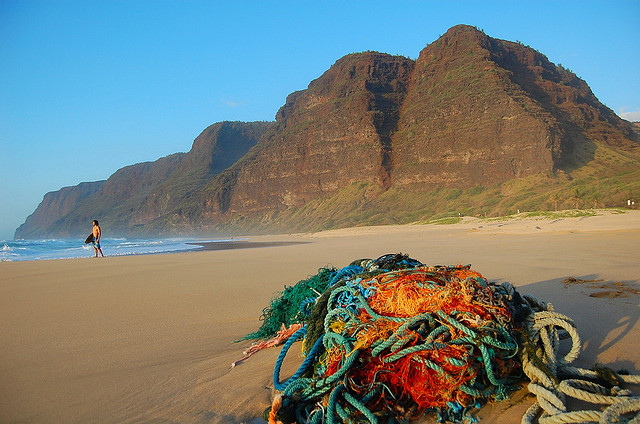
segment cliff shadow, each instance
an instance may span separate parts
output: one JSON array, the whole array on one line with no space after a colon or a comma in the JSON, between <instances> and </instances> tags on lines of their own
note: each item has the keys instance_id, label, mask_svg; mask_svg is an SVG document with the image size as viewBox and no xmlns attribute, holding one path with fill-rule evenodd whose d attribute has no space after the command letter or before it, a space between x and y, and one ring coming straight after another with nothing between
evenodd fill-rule
<instances>
[{"instance_id":1,"label":"cliff shadow","mask_svg":"<svg viewBox=\"0 0 640 424\"><path fill-rule=\"evenodd\" d=\"M396 81L396 84L388 83L367 83L366 88L372 95L371 103L369 109L374 111L373 122L380 139L381 147L381 153L379 175L381 185L386 191L390 188L392 183L393 159L393 153L392 136L397 129L400 114L399 111L401 105L406 94L406 86Z\"/></svg>"},{"instance_id":2,"label":"cliff shadow","mask_svg":"<svg viewBox=\"0 0 640 424\"><path fill-rule=\"evenodd\" d=\"M597 144L587 137L581 129L574 124L565 124L566 128L561 141L561 151L560 156L557 160L557 168L562 170L569 174L574 171L586 165L594 159L597 148Z\"/></svg>"}]
</instances>

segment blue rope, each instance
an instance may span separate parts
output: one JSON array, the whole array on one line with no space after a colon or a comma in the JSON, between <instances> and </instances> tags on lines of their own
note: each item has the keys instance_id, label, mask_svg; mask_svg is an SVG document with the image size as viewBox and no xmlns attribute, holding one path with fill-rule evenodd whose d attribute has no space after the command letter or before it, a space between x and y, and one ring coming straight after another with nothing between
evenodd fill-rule
<instances>
[{"instance_id":1,"label":"blue rope","mask_svg":"<svg viewBox=\"0 0 640 424\"><path fill-rule=\"evenodd\" d=\"M365 270L363 267L356 265L349 265L334 273L329 283L329 287L335 284L341 280L361 273Z\"/></svg>"},{"instance_id":2,"label":"blue rope","mask_svg":"<svg viewBox=\"0 0 640 424\"><path fill-rule=\"evenodd\" d=\"M389 364L409 355L417 355L410 361L421 361L421 368L452 383L460 371L441 366L447 364L462 368L471 363L479 374L466 373L466 383L458 385L459 392L476 400L505 397L513 381L513 376L504 372L498 361L512 358L518 354L519 347L516 338L505 326L510 324L509 315L499 316L479 327L477 316L470 312L454 310L446 314L442 309L407 317L385 315L374 310L369 303L370 298L385 284L397 283L399 279L413 275L417 290L442 290L451 280L474 296L478 293L487 296L491 304L494 294L501 290L480 277L460 278L454 275L448 280L439 274L469 267L437 267L433 269L415 268L423 264L410 259L394 262L395 255L387 255L375 260L360 260L332 273L329 279L330 288L321 302L323 314L313 313L313 325L324 328L324 332L315 342L298 370L287 380L280 382L281 367L290 347L298 340L307 336L307 326L300 329L286 342L277 359L274 370L274 387L282 393L288 414L295 412L298 422L331 424L356 419L365 422L376 423L378 419L389 418L381 413L383 407L389 415L397 411L395 404L408 408L400 393L395 393L390 386L380 383L379 372L392 372L381 369L374 374L372 381L359 381L357 372L352 377L349 373L371 360ZM400 324L395 331L388 331L365 347L358 343L359 332L369 331L364 324L367 319L392 321ZM476 405L465 406L457 401L451 401L445 406L434 407L431 411L438 411L439 419L453 421L472 420L470 412ZM456 348L460 356L433 360L421 353L445 349L447 344L464 348ZM338 363L332 358L332 374L327 375L325 359L321 356L325 351L341 357ZM306 315L310 311L313 299L303 300L299 308Z\"/></svg>"},{"instance_id":3,"label":"blue rope","mask_svg":"<svg viewBox=\"0 0 640 424\"><path fill-rule=\"evenodd\" d=\"M315 343L313 347L297 371L287 380L281 383L279 380L280 371L284 360L290 347L300 338L305 336L307 332L307 326L305 325L290 337L285 344L276 361L273 378L275 388L280 391L284 391L290 383L301 377L312 364L317 356L323 348L323 337L320 337Z\"/></svg>"}]
</instances>

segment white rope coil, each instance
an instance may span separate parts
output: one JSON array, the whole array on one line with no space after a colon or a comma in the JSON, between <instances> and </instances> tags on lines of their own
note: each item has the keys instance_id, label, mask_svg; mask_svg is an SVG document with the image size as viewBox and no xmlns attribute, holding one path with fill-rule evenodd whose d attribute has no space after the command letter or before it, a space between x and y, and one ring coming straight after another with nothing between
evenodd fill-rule
<instances>
[{"instance_id":1,"label":"white rope coil","mask_svg":"<svg viewBox=\"0 0 640 424\"><path fill-rule=\"evenodd\" d=\"M522 424L532 424L536 422L540 424L595 423L604 424L623 423L640 424L640 397L632 395L631 391L615 386L610 389L586 379L598 379L600 375L595 371L569 366L579 355L581 348L581 341L575 324L569 317L553 311L553 307L530 296L523 296L524 301L534 312L528 319L528 327L527 331L528 345L522 352L523 371L531 381L528 387L530 392L536 395L537 400L526 412L522 418ZM573 398L596 405L608 405L604 410L595 408L577 411L567 411L566 397ZM616 375L617 381L628 384L640 384L640 375ZM559 356L560 341L564 336L571 339L571 349L563 356Z\"/></svg>"}]
</instances>

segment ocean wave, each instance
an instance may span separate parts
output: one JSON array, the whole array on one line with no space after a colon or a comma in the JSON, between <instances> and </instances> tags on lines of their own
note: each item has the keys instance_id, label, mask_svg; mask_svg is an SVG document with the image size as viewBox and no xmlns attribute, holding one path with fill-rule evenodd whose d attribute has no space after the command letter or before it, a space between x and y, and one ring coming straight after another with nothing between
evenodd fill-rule
<instances>
[{"instance_id":1,"label":"ocean wave","mask_svg":"<svg viewBox=\"0 0 640 424\"><path fill-rule=\"evenodd\" d=\"M84 240L72 239L52 239L24 240L0 240L0 261L9 261L67 259L80 258L94 256L93 244L85 244ZM107 256L123 256L179 252L198 249L198 247L190 243L196 242L196 239L148 239L102 238L101 242L103 253Z\"/></svg>"}]
</instances>

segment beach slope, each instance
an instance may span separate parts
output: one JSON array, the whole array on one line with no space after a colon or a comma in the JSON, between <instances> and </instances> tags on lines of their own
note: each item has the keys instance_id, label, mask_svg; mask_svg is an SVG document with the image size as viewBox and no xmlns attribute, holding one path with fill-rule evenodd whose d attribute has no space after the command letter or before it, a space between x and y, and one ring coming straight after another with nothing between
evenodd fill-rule
<instances>
[{"instance_id":1,"label":"beach slope","mask_svg":"<svg viewBox=\"0 0 640 424\"><path fill-rule=\"evenodd\" d=\"M619 214L606 212L594 217L492 220L466 219L455 225L416 225L357 228L317 233L252 238L262 246L144 256L0 263L0 423L218 423L261 422L262 413L270 404L273 393L272 372L279 348L262 351L231 369L230 364L241 357L250 342L232 343L260 326L259 316L274 294L327 266L344 267L355 259L401 252L430 265L469 264L491 281L511 281L519 291L552 303L557 311L574 318L584 344L577 365L589 367L596 362L635 373L640 371L640 279L640 210ZM482 423L517 422L533 400L521 391L511 400L485 406L479 415ZM297 365L297 354L289 354L282 377L290 375Z\"/></svg>"}]
</instances>

